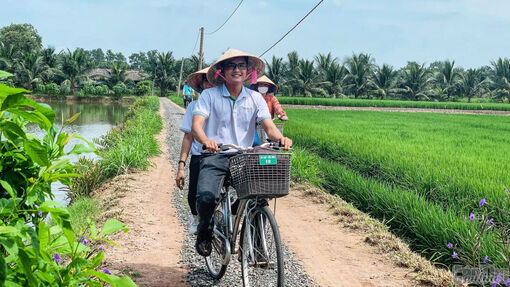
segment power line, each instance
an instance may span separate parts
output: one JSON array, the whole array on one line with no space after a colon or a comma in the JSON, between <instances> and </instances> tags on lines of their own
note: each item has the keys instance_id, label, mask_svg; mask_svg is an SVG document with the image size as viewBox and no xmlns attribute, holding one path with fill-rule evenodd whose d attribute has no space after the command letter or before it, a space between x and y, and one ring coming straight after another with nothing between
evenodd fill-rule
<instances>
[{"instance_id":1,"label":"power line","mask_svg":"<svg viewBox=\"0 0 510 287\"><path fill-rule=\"evenodd\" d=\"M195 42L194 47L191 54L192 56L196 48L196 46L198 42L198 40L200 36L200 28L199 31L197 35L196 41Z\"/></svg>"},{"instance_id":2,"label":"power line","mask_svg":"<svg viewBox=\"0 0 510 287\"><path fill-rule=\"evenodd\" d=\"M242 4L243 0L241 0L237 6L234 10L221 26L220 26L214 31L210 33L206 33L206 35L211 35L213 34L222 28L234 14L240 6Z\"/></svg>"},{"instance_id":3,"label":"power line","mask_svg":"<svg viewBox=\"0 0 510 287\"><path fill-rule=\"evenodd\" d=\"M275 46L282 40L292 31L309 15L325 0L320 0L302 19L296 24L286 33L276 42L259 56L259 58L260 58Z\"/></svg>"}]
</instances>

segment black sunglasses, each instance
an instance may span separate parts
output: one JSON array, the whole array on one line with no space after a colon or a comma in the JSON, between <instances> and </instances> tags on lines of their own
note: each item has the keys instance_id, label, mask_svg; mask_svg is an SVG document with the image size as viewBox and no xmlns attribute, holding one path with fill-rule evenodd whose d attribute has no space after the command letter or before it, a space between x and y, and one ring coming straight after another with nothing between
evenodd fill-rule
<instances>
[{"instance_id":1,"label":"black sunglasses","mask_svg":"<svg viewBox=\"0 0 510 287\"><path fill-rule=\"evenodd\" d=\"M236 67L240 69L241 70L247 69L248 65L246 62L237 63L229 62L224 65L224 69L227 70L235 70L236 68Z\"/></svg>"}]
</instances>

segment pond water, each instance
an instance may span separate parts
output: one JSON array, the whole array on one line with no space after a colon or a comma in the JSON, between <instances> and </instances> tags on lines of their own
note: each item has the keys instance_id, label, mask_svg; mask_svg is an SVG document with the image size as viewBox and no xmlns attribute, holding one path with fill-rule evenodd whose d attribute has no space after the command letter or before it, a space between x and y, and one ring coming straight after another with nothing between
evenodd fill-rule
<instances>
[{"instance_id":1,"label":"pond water","mask_svg":"<svg viewBox=\"0 0 510 287\"><path fill-rule=\"evenodd\" d=\"M62 119L65 121L77 113L82 113L72 124L65 127L64 131L70 134L76 132L82 137L90 141L101 136L106 134L110 129L123 121L124 115L129 111L129 104L111 103L106 104L98 103L71 103L63 101L61 102L48 103L56 113L56 122L59 127L62 123ZM67 187L58 182L52 184L52 190L55 196L56 201L61 202L67 205L68 201L66 194ZM31 133L41 139L45 134L37 125L31 125L27 127L27 132ZM84 143L80 140L74 139L66 146L65 151L70 151L75 144ZM99 157L93 153L81 155L93 159L98 159ZM71 161L77 161L79 157L71 156Z\"/></svg>"}]
</instances>

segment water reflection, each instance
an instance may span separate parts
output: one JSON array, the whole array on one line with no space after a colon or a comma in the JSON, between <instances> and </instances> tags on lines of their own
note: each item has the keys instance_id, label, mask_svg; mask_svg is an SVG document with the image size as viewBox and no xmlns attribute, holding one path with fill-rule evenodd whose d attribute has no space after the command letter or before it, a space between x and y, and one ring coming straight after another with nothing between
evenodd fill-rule
<instances>
[{"instance_id":1,"label":"water reflection","mask_svg":"<svg viewBox=\"0 0 510 287\"><path fill-rule=\"evenodd\" d=\"M61 102L49 103L56 115L56 124L60 127L62 123L62 119L65 121L80 111L80 115L72 124L65 127L64 131L70 134L76 132L82 137L90 141L103 135L113 127L121 123L129 108L129 104L111 103L106 104L90 103L71 103L63 101ZM66 197L66 187L59 182L52 183L52 189L57 201L61 202L67 205L68 201ZM29 125L26 132L34 134L38 138L43 138L46 132L42 130L36 125ZM75 145L84 142L78 139L73 139L65 148L66 152L70 151ZM97 159L98 157L95 153L81 155L88 158ZM72 162L76 161L78 158L74 155L70 156Z\"/></svg>"}]
</instances>

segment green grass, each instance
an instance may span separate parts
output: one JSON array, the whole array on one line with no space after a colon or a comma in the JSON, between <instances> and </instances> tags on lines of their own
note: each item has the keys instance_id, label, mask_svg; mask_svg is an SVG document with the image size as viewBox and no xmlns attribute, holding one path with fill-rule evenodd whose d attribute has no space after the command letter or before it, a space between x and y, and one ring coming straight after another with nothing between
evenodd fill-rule
<instances>
[{"instance_id":1,"label":"green grass","mask_svg":"<svg viewBox=\"0 0 510 287\"><path fill-rule=\"evenodd\" d=\"M159 108L159 99L154 96L139 99L135 102L132 109L128 115L123 127L120 131L114 130L110 131L99 143L106 147L100 154L102 158L100 164L103 174L106 178L110 178L119 174L124 173L130 169L147 169L150 164L149 157L156 155L160 152L158 143L154 137L162 128L162 119L158 112Z\"/></svg>"},{"instance_id":2,"label":"green grass","mask_svg":"<svg viewBox=\"0 0 510 287\"><path fill-rule=\"evenodd\" d=\"M80 237L85 234L88 229L88 225L87 220L89 218L95 222L99 217L102 211L99 208L97 203L95 199L88 197L80 197L75 199L72 204L68 206L68 210L70 214L70 219L73 230L78 237Z\"/></svg>"},{"instance_id":3,"label":"green grass","mask_svg":"<svg viewBox=\"0 0 510 287\"><path fill-rule=\"evenodd\" d=\"M175 92L174 92L169 96L168 97L171 101L184 108L184 104L183 99L182 97L179 97L175 95Z\"/></svg>"},{"instance_id":4,"label":"green grass","mask_svg":"<svg viewBox=\"0 0 510 287\"><path fill-rule=\"evenodd\" d=\"M489 209L496 207L509 210L510 204L505 198L503 186L510 186L510 153L510 118L499 116L487 116L355 111L293 110L286 111L292 120L286 124L285 133L298 146L307 150L302 157L319 156L320 164L315 163L312 158L304 161L319 171L324 187L331 192L339 194L362 210L382 219L390 221L394 231L411 240L413 246L427 254L439 250L445 251L444 244L458 233L463 238L472 238L467 231L470 227L467 218L470 212L480 213L477 202L483 197L487 199ZM502 214L494 214L495 219L505 224L510 224L510 218ZM487 252L496 257L494 244L486 243ZM469 251L469 240L463 243L459 241L458 245Z\"/></svg>"},{"instance_id":5,"label":"green grass","mask_svg":"<svg viewBox=\"0 0 510 287\"><path fill-rule=\"evenodd\" d=\"M289 97L279 96L278 99L281 104L306 105L340 106L353 107L387 107L410 108L446 109L475 110L493 110L510 111L510 104L496 103L475 103L453 102L437 102L415 101L384 100L366 99L344 99L322 98Z\"/></svg>"}]
</instances>

